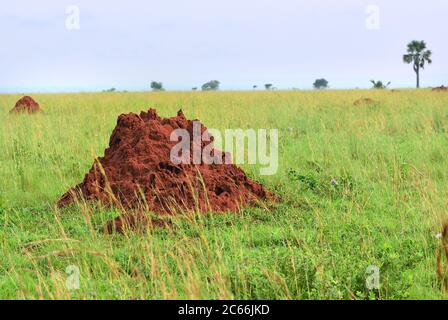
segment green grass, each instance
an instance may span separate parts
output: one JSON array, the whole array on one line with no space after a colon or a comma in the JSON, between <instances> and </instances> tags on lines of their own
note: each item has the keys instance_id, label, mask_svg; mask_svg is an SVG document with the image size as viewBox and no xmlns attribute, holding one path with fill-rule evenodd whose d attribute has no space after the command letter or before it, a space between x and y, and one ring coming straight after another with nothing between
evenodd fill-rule
<instances>
[{"instance_id":1,"label":"green grass","mask_svg":"<svg viewBox=\"0 0 448 320\"><path fill-rule=\"evenodd\" d=\"M0 298L5 299L172 299L176 298L221 299L441 299L446 297L436 273L436 251L441 242L436 236L446 218L448 185L448 95L424 90L372 91L321 91L259 92L123 93L34 95L46 112L33 116L12 116L7 113L21 96L0 94ZM172 218L173 228L158 228L142 233L108 236L101 231L105 221L120 214L115 210L101 211L89 206L72 207L65 210L55 208L54 203L70 187L80 182L92 164L94 157L102 155L119 114L155 107L162 116L173 116L181 106L188 118L198 118L210 128L281 128L279 139L279 171L274 176L258 176L258 167L244 166L249 175L280 195L283 201L266 209L247 209L235 214L197 216L192 219L181 217ZM365 269L371 265L380 267L380 290L367 290ZM80 269L80 290L66 289L66 268L72 265ZM353 100L368 96L377 101L377 105L353 106ZM339 181L337 187L331 184L332 179Z\"/></svg>"}]
</instances>

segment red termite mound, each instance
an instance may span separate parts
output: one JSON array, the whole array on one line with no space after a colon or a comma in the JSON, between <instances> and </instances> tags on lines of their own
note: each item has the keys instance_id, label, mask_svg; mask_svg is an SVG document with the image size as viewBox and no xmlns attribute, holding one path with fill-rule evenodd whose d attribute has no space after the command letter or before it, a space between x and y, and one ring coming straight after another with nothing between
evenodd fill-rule
<instances>
[{"instance_id":1,"label":"red termite mound","mask_svg":"<svg viewBox=\"0 0 448 320\"><path fill-rule=\"evenodd\" d=\"M374 100L370 98L363 98L356 100L353 104L354 106L367 105L373 105L378 103Z\"/></svg>"},{"instance_id":2,"label":"red termite mound","mask_svg":"<svg viewBox=\"0 0 448 320\"><path fill-rule=\"evenodd\" d=\"M25 96L16 102L15 107L9 112L12 113L36 113L41 111L39 104L31 97L29 96Z\"/></svg>"},{"instance_id":3,"label":"red termite mound","mask_svg":"<svg viewBox=\"0 0 448 320\"><path fill-rule=\"evenodd\" d=\"M143 112L138 115L133 113L120 115L104 156L95 160L94 164L82 183L67 192L57 203L61 207L71 204L77 200L98 201L103 204L117 206L124 209L144 208L159 214L172 214L182 212L205 212L209 211L218 212L236 211L240 208L249 205L254 205L261 200L274 200L274 196L257 183L248 178L240 168L233 164L207 164L200 160L200 164L193 164L193 145L199 143L193 140L194 121L187 120L180 110L175 118L160 118L153 108L147 112ZM179 141L170 141L170 136L174 129L186 129L190 135L190 164L174 164L170 158L171 150ZM115 225L118 229L122 229L123 219L119 217L116 221L108 224L109 231ZM210 145L211 155L224 159L226 153L216 150ZM139 217L133 216L126 220L133 226L139 223ZM212 137L209 142L199 140L201 151L213 141ZM200 123L200 134L208 130Z\"/></svg>"}]
</instances>

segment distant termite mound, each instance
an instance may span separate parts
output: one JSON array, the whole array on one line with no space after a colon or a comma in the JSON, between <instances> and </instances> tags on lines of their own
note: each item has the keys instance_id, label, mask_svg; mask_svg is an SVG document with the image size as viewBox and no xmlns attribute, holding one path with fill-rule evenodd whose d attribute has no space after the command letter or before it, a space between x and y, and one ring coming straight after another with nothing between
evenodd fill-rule
<instances>
[{"instance_id":1,"label":"distant termite mound","mask_svg":"<svg viewBox=\"0 0 448 320\"><path fill-rule=\"evenodd\" d=\"M433 88L432 91L444 92L448 92L448 87L443 85L442 86Z\"/></svg>"},{"instance_id":2,"label":"distant termite mound","mask_svg":"<svg viewBox=\"0 0 448 320\"><path fill-rule=\"evenodd\" d=\"M15 114L22 113L26 113L31 114L41 112L40 106L39 105L32 97L28 96L25 96L16 102L15 107L9 112Z\"/></svg>"},{"instance_id":3,"label":"distant termite mound","mask_svg":"<svg viewBox=\"0 0 448 320\"><path fill-rule=\"evenodd\" d=\"M180 214L186 212L234 212L245 206L253 206L264 200L272 200L276 198L260 184L253 181L237 166L224 161L210 164L202 159L198 162L193 160L196 149L205 150L218 159L225 159L227 153L214 149L212 135L208 141L195 141L191 138L187 149L191 148L187 154L187 160L179 164L172 161L171 152L175 146L180 145L178 140L172 141L171 136L175 129L184 129L192 137L194 128L199 129L201 134L208 133L207 129L197 120L188 120L180 110L175 118L160 118L153 108L147 112L124 114L120 115L104 156L95 160L91 169L82 183L68 191L57 203L60 208L79 201L95 201L107 206L115 206L127 212L135 212L138 208L148 210L160 215L167 214ZM110 233L113 228L121 232L125 221L133 228L142 223L141 216L126 214L108 223L107 229Z\"/></svg>"},{"instance_id":4,"label":"distant termite mound","mask_svg":"<svg viewBox=\"0 0 448 320\"><path fill-rule=\"evenodd\" d=\"M378 102L370 98L363 98L356 100L353 104L354 106L367 105L374 105L378 104Z\"/></svg>"}]
</instances>

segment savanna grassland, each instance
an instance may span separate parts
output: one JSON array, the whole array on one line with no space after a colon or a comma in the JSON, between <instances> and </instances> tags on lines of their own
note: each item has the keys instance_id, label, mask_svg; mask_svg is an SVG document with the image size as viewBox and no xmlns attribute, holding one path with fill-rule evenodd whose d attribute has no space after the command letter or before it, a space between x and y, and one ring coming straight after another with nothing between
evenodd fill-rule
<instances>
[{"instance_id":1,"label":"savanna grassland","mask_svg":"<svg viewBox=\"0 0 448 320\"><path fill-rule=\"evenodd\" d=\"M443 286L436 273L436 252L442 242L437 237L447 216L448 168L448 93L425 90L392 92L388 90L348 91L198 92L47 94L32 95L45 111L42 115L8 115L20 95L0 95L0 298L5 299L184 299L440 299L445 298ZM279 171L273 176L260 176L257 166L244 165L245 172L281 197L281 202L262 208L249 208L234 214L213 214L190 217L164 217L172 221L172 227L151 229L144 233L129 233L125 235L106 235L102 229L105 221L120 214L117 210L107 210L83 204L62 210L55 207L55 202L69 187L81 182L96 156L102 156L119 114L149 109L155 107L161 116L173 116L181 106L188 118L197 118L210 128L279 128ZM369 290L366 286L366 269L373 264L380 269L380 290ZM80 269L80 290L67 290L67 269L70 265ZM377 104L353 106L353 101L365 97L374 99Z\"/></svg>"}]
</instances>

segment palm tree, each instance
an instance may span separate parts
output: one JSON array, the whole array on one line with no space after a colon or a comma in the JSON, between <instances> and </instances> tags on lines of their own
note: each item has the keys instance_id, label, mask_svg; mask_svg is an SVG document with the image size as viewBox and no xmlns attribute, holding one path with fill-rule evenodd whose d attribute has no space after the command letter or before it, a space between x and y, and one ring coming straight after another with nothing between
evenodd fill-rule
<instances>
[{"instance_id":1,"label":"palm tree","mask_svg":"<svg viewBox=\"0 0 448 320\"><path fill-rule=\"evenodd\" d=\"M391 83L390 81L386 84L383 83L383 81L379 81L371 80L370 81L373 85L373 89L386 89Z\"/></svg>"},{"instance_id":2,"label":"palm tree","mask_svg":"<svg viewBox=\"0 0 448 320\"><path fill-rule=\"evenodd\" d=\"M407 54L403 55L403 61L409 64L413 63L413 68L416 74L417 80L417 88L420 88L420 69L424 69L425 63L431 64L432 62L431 58L432 52L427 49L425 41L418 41L414 40L409 43L407 47Z\"/></svg>"}]
</instances>

